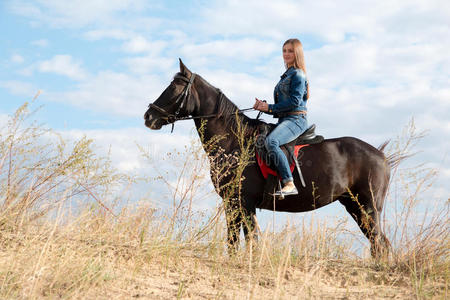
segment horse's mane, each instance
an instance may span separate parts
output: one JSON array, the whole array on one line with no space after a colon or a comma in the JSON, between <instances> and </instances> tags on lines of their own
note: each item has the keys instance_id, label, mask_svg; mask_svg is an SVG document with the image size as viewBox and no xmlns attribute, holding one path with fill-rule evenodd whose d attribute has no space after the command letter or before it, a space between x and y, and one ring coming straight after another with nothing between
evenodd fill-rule
<instances>
[{"instance_id":1,"label":"horse's mane","mask_svg":"<svg viewBox=\"0 0 450 300\"><path fill-rule=\"evenodd\" d=\"M228 125L235 130L237 129L238 125L245 125L247 131L246 134L252 134L256 130L257 126L264 122L259 120L251 118L242 113L238 113L236 118L236 114L239 110L238 106L233 103L226 95L222 93L220 89L215 87L199 75L197 75L207 87L213 90L218 93L217 98L217 105L216 103L218 117L224 118L227 125ZM220 93L223 95L219 97Z\"/></svg>"}]
</instances>

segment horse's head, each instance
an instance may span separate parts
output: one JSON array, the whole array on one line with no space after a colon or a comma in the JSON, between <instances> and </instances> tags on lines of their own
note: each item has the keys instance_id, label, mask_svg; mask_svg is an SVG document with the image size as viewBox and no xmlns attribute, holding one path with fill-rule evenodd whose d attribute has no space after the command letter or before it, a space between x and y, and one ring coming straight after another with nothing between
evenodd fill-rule
<instances>
[{"instance_id":1,"label":"horse's head","mask_svg":"<svg viewBox=\"0 0 450 300\"><path fill-rule=\"evenodd\" d=\"M196 108L196 101L192 99L194 90L193 86L195 78L195 74L190 71L183 63L180 58L180 72L176 74L172 82L154 102L149 105L149 107L144 116L146 126L155 130L159 129L163 126L169 124L174 123L177 119L191 115Z\"/></svg>"}]
</instances>

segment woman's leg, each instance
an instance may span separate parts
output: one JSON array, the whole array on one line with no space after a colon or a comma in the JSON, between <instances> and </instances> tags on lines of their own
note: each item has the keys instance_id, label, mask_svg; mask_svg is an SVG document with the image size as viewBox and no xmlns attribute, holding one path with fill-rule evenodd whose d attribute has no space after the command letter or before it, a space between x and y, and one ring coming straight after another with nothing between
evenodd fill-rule
<instances>
[{"instance_id":1,"label":"woman's leg","mask_svg":"<svg viewBox=\"0 0 450 300\"><path fill-rule=\"evenodd\" d=\"M267 136L266 141L266 148L269 152L269 156L274 157L280 176L281 176L283 185L290 181L293 181L293 177L291 172L289 166L288 160L286 156L280 148L280 146L290 142L297 138L306 128L306 119L302 117L300 120L296 119L291 119L287 118L282 120L271 133Z\"/></svg>"}]
</instances>

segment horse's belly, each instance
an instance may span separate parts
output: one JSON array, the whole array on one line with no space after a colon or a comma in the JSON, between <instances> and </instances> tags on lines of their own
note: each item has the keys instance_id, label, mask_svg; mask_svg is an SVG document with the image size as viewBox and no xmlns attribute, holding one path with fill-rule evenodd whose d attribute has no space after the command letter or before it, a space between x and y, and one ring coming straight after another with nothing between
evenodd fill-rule
<instances>
[{"instance_id":1,"label":"horse's belly","mask_svg":"<svg viewBox=\"0 0 450 300\"><path fill-rule=\"evenodd\" d=\"M331 199L327 202L322 201L318 201L315 203L310 201L310 199L303 199L297 195L289 196L282 200L275 200L275 202L267 202L256 206L260 209L272 210L270 211L290 212L294 213L311 211L327 205L333 202Z\"/></svg>"}]
</instances>

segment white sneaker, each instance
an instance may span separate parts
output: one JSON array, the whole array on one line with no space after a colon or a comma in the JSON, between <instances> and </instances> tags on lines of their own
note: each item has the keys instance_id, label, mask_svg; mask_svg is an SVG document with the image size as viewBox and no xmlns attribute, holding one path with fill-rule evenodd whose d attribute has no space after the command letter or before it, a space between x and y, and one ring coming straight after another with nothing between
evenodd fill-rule
<instances>
[{"instance_id":1,"label":"white sneaker","mask_svg":"<svg viewBox=\"0 0 450 300\"><path fill-rule=\"evenodd\" d=\"M294 195L298 194L298 189L297 191L296 187L292 181L290 181L286 183L280 191L277 191L273 194L276 196L281 196Z\"/></svg>"}]
</instances>

